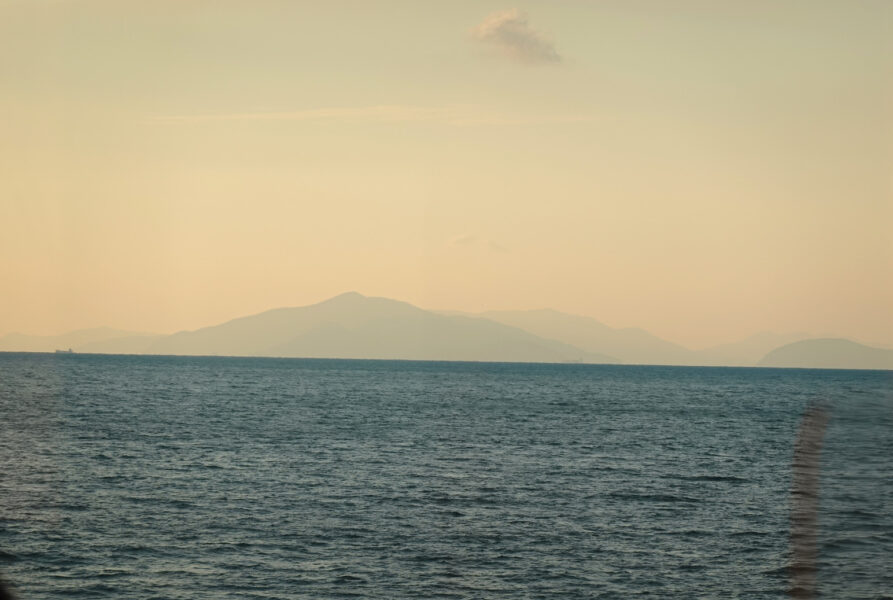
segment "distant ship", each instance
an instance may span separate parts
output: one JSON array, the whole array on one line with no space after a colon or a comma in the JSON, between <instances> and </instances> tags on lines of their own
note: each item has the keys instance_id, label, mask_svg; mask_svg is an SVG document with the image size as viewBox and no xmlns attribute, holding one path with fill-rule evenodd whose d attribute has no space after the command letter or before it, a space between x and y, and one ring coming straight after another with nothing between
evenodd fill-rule
<instances>
[{"instance_id":1,"label":"distant ship","mask_svg":"<svg viewBox=\"0 0 893 600\"><path fill-rule=\"evenodd\" d=\"M56 349L55 352L57 354L73 354L73 350L70 348L66 350L62 349Z\"/></svg>"}]
</instances>

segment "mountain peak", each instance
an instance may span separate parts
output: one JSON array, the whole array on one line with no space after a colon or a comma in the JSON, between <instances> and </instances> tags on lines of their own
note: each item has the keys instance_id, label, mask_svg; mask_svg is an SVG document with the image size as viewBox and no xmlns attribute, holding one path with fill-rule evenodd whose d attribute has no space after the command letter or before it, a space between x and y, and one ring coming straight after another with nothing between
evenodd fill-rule
<instances>
[{"instance_id":1,"label":"mountain peak","mask_svg":"<svg viewBox=\"0 0 893 600\"><path fill-rule=\"evenodd\" d=\"M337 295L331 298L331 300L345 298L345 299L350 298L365 298L367 297L355 291L348 291Z\"/></svg>"},{"instance_id":2,"label":"mountain peak","mask_svg":"<svg viewBox=\"0 0 893 600\"><path fill-rule=\"evenodd\" d=\"M319 304L338 303L336 304L355 302L369 299L370 298L355 291L348 291L332 297L319 303Z\"/></svg>"}]
</instances>

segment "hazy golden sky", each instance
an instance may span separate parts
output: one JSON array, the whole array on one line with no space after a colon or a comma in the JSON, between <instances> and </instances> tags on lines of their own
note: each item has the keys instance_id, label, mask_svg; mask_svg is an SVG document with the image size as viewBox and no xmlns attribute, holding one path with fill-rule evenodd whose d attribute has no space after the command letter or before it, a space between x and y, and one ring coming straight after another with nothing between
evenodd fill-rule
<instances>
[{"instance_id":1,"label":"hazy golden sky","mask_svg":"<svg viewBox=\"0 0 893 600\"><path fill-rule=\"evenodd\" d=\"M0 0L0 332L52 333L98 325L159 332L194 328L274 307L309 304L347 290L402 299L427 308L470 310L549 307L592 316L612 326L638 326L691 347L727 341L765 330L834 334L874 343L893 343L893 2L885 0L798 1L624 0L537 2L441 1Z\"/></svg>"}]
</instances>

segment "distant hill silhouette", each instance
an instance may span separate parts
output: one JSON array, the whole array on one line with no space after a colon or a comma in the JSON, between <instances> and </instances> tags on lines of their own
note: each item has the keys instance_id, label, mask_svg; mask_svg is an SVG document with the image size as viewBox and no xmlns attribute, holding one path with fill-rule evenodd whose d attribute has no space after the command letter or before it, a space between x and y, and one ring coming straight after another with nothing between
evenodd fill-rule
<instances>
[{"instance_id":1,"label":"distant hill silhouette","mask_svg":"<svg viewBox=\"0 0 893 600\"><path fill-rule=\"evenodd\" d=\"M612 328L593 318L568 314L550 309L536 310L488 311L472 315L493 320L522 329L536 335L561 341L588 351L612 355L627 364L681 365L702 366L754 366L767 352L784 344L806 338L807 334L788 334L760 333L737 342L719 345L700 350L692 350L660 338L640 328ZM443 314L465 314L469 313L447 312Z\"/></svg>"},{"instance_id":2,"label":"distant hill silhouette","mask_svg":"<svg viewBox=\"0 0 893 600\"><path fill-rule=\"evenodd\" d=\"M56 336L36 336L14 333L0 337L0 351L50 352L70 348L80 353L253 356L328 358L392 359L516 362L565 362L713 366L750 366L893 369L893 350L874 348L843 339L804 339L806 334L760 333L740 341L694 351L637 328L613 328L589 317L573 315L549 309L475 312L427 311L405 302L349 292L309 306L274 309L209 327L167 335L140 334L108 328L85 329Z\"/></svg>"},{"instance_id":3,"label":"distant hill silhouette","mask_svg":"<svg viewBox=\"0 0 893 600\"><path fill-rule=\"evenodd\" d=\"M612 328L590 317L572 315L549 309L537 310L490 311L474 314L476 317L495 321L524 330L535 335L560 341L590 352L612 356L627 364L694 364L696 356L692 351L677 344L664 340L638 328Z\"/></svg>"},{"instance_id":4,"label":"distant hill silhouette","mask_svg":"<svg viewBox=\"0 0 893 600\"><path fill-rule=\"evenodd\" d=\"M845 339L826 338L804 340L785 345L770 352L758 362L759 366L776 367L866 369L893 369L893 350L871 347Z\"/></svg>"},{"instance_id":5,"label":"distant hill silhouette","mask_svg":"<svg viewBox=\"0 0 893 600\"><path fill-rule=\"evenodd\" d=\"M94 343L105 342L118 338L144 339L151 336L104 327L84 329L59 335L49 336L30 335L17 333L11 333L0 337L0 351L41 352L52 352L57 349L81 348Z\"/></svg>"},{"instance_id":6,"label":"distant hill silhouette","mask_svg":"<svg viewBox=\"0 0 893 600\"><path fill-rule=\"evenodd\" d=\"M165 336L161 335L142 334L117 337L109 339L95 341L81 346L73 347L77 352L88 353L125 354L142 354L146 353L153 342Z\"/></svg>"},{"instance_id":7,"label":"distant hill silhouette","mask_svg":"<svg viewBox=\"0 0 893 600\"><path fill-rule=\"evenodd\" d=\"M739 341L714 346L694 352L696 364L704 365L725 366L753 366L770 351L783 345L809 338L808 334L800 333L792 333L780 334L768 332L762 332Z\"/></svg>"},{"instance_id":8,"label":"distant hill silhouette","mask_svg":"<svg viewBox=\"0 0 893 600\"><path fill-rule=\"evenodd\" d=\"M311 306L275 309L251 316L235 319L219 325L152 339L138 352L153 354L270 356L293 357L400 359L541 362L617 362L613 357L583 350L561 342L542 338L521 330L489 320L437 314L400 301L364 296L352 291ZM119 339L89 346L92 351L100 352L118 347L127 341Z\"/></svg>"}]
</instances>

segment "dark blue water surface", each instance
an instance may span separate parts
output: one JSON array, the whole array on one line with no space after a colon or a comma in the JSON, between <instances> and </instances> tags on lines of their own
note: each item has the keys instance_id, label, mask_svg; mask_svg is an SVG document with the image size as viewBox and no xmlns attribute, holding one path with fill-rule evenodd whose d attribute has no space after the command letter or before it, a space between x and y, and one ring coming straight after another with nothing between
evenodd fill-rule
<instances>
[{"instance_id":1,"label":"dark blue water surface","mask_svg":"<svg viewBox=\"0 0 893 600\"><path fill-rule=\"evenodd\" d=\"M887 372L178 357L0 354L0 570L25 600L68 596L122 598L784 598L788 589L790 485L793 443L804 409L815 400L828 402L831 415L822 456L818 586L824 598L892 598L893 588L893 373Z\"/></svg>"}]
</instances>

